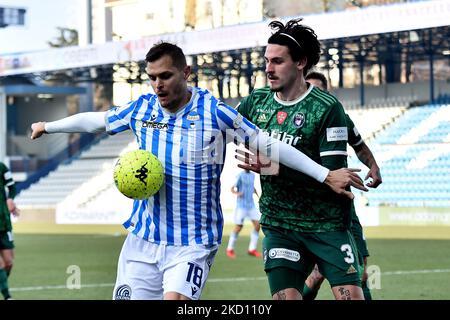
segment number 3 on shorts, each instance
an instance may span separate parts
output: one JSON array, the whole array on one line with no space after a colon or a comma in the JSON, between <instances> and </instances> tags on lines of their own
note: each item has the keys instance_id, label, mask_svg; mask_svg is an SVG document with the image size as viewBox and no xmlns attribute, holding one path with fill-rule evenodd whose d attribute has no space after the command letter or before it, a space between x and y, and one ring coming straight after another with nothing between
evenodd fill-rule
<instances>
[{"instance_id":1,"label":"number 3 on shorts","mask_svg":"<svg viewBox=\"0 0 450 320\"><path fill-rule=\"evenodd\" d=\"M343 244L340 249L341 249L341 251L346 253L347 257L344 258L344 261L349 264L353 263L355 261L354 259L354 255L353 255L351 246L348 244Z\"/></svg>"}]
</instances>

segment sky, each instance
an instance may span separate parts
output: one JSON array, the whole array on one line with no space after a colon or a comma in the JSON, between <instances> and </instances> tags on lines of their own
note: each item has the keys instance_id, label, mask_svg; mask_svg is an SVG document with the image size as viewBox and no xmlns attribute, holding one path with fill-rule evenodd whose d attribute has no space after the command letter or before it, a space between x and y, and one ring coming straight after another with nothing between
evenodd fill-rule
<instances>
[{"instance_id":1,"label":"sky","mask_svg":"<svg viewBox=\"0 0 450 320\"><path fill-rule=\"evenodd\" d=\"M25 26L9 26L5 28L0 28L0 54L44 50L50 48L46 41L53 41L58 35L57 27L64 27L77 29L81 31L86 29L85 11L86 9L86 0L0 0L0 7L14 7L25 8L27 11L25 15ZM80 34L80 39L85 35Z\"/></svg>"}]
</instances>

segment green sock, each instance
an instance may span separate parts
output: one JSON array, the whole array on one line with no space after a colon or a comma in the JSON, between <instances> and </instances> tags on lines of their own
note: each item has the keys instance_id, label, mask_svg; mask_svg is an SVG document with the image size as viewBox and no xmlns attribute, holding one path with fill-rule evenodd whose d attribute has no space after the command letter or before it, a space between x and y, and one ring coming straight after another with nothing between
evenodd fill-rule
<instances>
[{"instance_id":1,"label":"green sock","mask_svg":"<svg viewBox=\"0 0 450 320\"><path fill-rule=\"evenodd\" d=\"M366 300L372 300L370 289L368 288L367 283L368 282L364 281L362 283L362 288L365 301Z\"/></svg>"},{"instance_id":2,"label":"green sock","mask_svg":"<svg viewBox=\"0 0 450 320\"><path fill-rule=\"evenodd\" d=\"M303 300L310 301L314 300L316 297L318 293L318 290L309 288L305 283L303 290L303 295L302 293L303 299Z\"/></svg>"},{"instance_id":3,"label":"green sock","mask_svg":"<svg viewBox=\"0 0 450 320\"><path fill-rule=\"evenodd\" d=\"M5 299L7 299L11 297L9 291L7 279L7 274L5 270L4 269L0 269L0 290Z\"/></svg>"}]
</instances>

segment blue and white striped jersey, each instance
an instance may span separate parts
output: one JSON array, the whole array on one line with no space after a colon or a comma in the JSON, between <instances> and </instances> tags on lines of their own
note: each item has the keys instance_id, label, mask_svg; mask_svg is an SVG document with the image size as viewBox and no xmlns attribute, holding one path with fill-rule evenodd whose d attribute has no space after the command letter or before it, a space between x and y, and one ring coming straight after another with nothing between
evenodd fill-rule
<instances>
[{"instance_id":1,"label":"blue and white striped jersey","mask_svg":"<svg viewBox=\"0 0 450 320\"><path fill-rule=\"evenodd\" d=\"M165 169L165 182L158 193L146 200L135 200L130 218L123 224L129 231L150 242L172 245L190 245L194 244L213 245L221 242L223 223L223 219L220 201L220 177L225 157L226 143L235 139L242 141L257 133L258 129L235 110L219 101L206 90L198 88L188 88L193 93L190 102L175 113L169 113L161 107L155 94L144 95L122 107L114 108L108 111L106 118L106 126L108 134L115 134L129 129L134 132L140 149L147 150L159 158Z\"/></svg>"},{"instance_id":2,"label":"blue and white striped jersey","mask_svg":"<svg viewBox=\"0 0 450 320\"><path fill-rule=\"evenodd\" d=\"M243 192L242 196L237 197L237 207L244 209L251 209L256 207L253 199L254 187L255 174L252 172L248 172L244 171L240 172L236 180L235 186L238 192Z\"/></svg>"}]
</instances>

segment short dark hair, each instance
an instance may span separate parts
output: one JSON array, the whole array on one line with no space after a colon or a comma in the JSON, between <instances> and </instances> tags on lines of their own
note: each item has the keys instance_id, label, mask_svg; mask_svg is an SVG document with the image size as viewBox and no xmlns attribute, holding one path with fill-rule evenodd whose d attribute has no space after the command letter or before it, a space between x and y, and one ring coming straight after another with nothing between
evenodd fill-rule
<instances>
[{"instance_id":1,"label":"short dark hair","mask_svg":"<svg viewBox=\"0 0 450 320\"><path fill-rule=\"evenodd\" d=\"M328 90L328 81L324 74L317 72L313 71L313 72L308 73L305 78L305 80L314 79L318 80L322 82L322 86L323 86L325 90Z\"/></svg>"},{"instance_id":2,"label":"short dark hair","mask_svg":"<svg viewBox=\"0 0 450 320\"><path fill-rule=\"evenodd\" d=\"M181 70L187 66L186 58L181 48L176 45L166 42L159 42L150 49L146 55L145 62L153 62L159 59L165 55L167 55L171 57L174 66Z\"/></svg>"},{"instance_id":3,"label":"short dark hair","mask_svg":"<svg viewBox=\"0 0 450 320\"><path fill-rule=\"evenodd\" d=\"M299 61L304 58L306 58L307 62L303 72L305 76L311 68L319 62L321 50L320 43L317 38L317 36L312 28L298 23L304 19L299 18L288 21L285 26L281 21L272 21L268 26L275 31L268 39L268 44L276 44L286 46L289 48L290 55L293 61Z\"/></svg>"}]
</instances>

